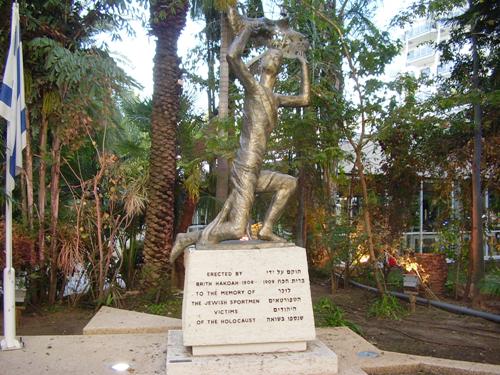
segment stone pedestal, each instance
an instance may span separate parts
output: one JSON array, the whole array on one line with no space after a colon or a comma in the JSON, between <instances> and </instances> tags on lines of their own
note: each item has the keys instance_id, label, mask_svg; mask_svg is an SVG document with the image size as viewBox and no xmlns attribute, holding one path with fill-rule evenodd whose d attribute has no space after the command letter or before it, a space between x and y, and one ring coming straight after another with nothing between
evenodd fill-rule
<instances>
[{"instance_id":1,"label":"stone pedestal","mask_svg":"<svg viewBox=\"0 0 500 375\"><path fill-rule=\"evenodd\" d=\"M314 340L307 343L306 351L296 352L249 354L221 355L193 356L188 347L183 346L182 331L171 330L168 334L166 373L168 375L274 375L334 375L338 373L338 363L336 354L329 349L325 344L318 340Z\"/></svg>"},{"instance_id":2,"label":"stone pedestal","mask_svg":"<svg viewBox=\"0 0 500 375\"><path fill-rule=\"evenodd\" d=\"M185 250L185 278L183 308L182 331L170 331L168 339L167 375L186 374L221 374L230 369L240 374L300 374L309 375L337 373L337 356L316 339L305 249L287 243L279 244L254 241L240 244L232 242L203 248Z\"/></svg>"}]
</instances>

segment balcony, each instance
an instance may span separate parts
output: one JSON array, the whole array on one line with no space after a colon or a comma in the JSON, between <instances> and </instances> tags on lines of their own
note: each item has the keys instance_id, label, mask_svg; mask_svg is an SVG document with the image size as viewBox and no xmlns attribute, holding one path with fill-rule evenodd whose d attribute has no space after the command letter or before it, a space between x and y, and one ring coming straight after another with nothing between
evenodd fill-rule
<instances>
[{"instance_id":1,"label":"balcony","mask_svg":"<svg viewBox=\"0 0 500 375\"><path fill-rule=\"evenodd\" d=\"M421 35L429 32L435 30L435 25L430 22L424 22L426 23L421 23L414 26L409 30L406 34L407 39L409 40Z\"/></svg>"},{"instance_id":2,"label":"balcony","mask_svg":"<svg viewBox=\"0 0 500 375\"><path fill-rule=\"evenodd\" d=\"M410 29L410 30L406 32L406 38L409 44L411 45L416 43L420 43L426 40L432 40L436 37L434 35L437 31L435 23L427 21L427 22L417 24Z\"/></svg>"},{"instance_id":3,"label":"balcony","mask_svg":"<svg viewBox=\"0 0 500 375\"><path fill-rule=\"evenodd\" d=\"M434 48L428 45L424 45L414 49L410 50L407 55L407 65L413 64L414 65L424 65L432 62L434 58L435 52Z\"/></svg>"}]
</instances>

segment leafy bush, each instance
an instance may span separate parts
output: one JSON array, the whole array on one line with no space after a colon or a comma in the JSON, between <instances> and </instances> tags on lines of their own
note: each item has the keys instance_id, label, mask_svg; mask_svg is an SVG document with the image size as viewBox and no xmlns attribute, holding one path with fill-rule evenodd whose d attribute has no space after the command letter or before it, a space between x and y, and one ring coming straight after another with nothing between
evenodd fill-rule
<instances>
[{"instance_id":1,"label":"leafy bush","mask_svg":"<svg viewBox=\"0 0 500 375\"><path fill-rule=\"evenodd\" d=\"M313 305L313 309L315 314L316 325L320 327L347 327L356 333L361 334L361 329L355 324L344 318L344 312L337 306L327 297L323 297L317 302Z\"/></svg>"},{"instance_id":2,"label":"leafy bush","mask_svg":"<svg viewBox=\"0 0 500 375\"><path fill-rule=\"evenodd\" d=\"M162 303L151 304L147 305L146 310L149 313L157 315L166 316L180 317L181 315L182 303L182 299L170 299Z\"/></svg>"},{"instance_id":3,"label":"leafy bush","mask_svg":"<svg viewBox=\"0 0 500 375\"><path fill-rule=\"evenodd\" d=\"M401 306L396 297L386 294L384 294L379 298L369 307L368 314L371 317L384 318L396 320L400 320L404 316L407 314L406 310Z\"/></svg>"},{"instance_id":4,"label":"leafy bush","mask_svg":"<svg viewBox=\"0 0 500 375\"><path fill-rule=\"evenodd\" d=\"M387 276L386 285L392 289L390 290L402 290L403 288L403 275L400 269L394 269L389 272Z\"/></svg>"},{"instance_id":5,"label":"leafy bush","mask_svg":"<svg viewBox=\"0 0 500 375\"><path fill-rule=\"evenodd\" d=\"M493 295L500 296L500 268L496 268L491 271L487 273L481 283L480 288L481 293Z\"/></svg>"}]
</instances>

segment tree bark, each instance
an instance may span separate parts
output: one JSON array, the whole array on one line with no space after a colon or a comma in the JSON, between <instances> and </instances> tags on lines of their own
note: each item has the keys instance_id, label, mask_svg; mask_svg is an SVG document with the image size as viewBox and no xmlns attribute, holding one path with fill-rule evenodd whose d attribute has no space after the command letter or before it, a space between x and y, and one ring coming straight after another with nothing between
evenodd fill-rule
<instances>
[{"instance_id":1,"label":"tree bark","mask_svg":"<svg viewBox=\"0 0 500 375\"><path fill-rule=\"evenodd\" d=\"M180 34L185 25L188 6L188 1L174 2L170 0L151 0L150 5L152 33L157 37L156 53L154 61L154 80L153 103L151 123L151 140L149 194L149 203L146 216L146 234L144 246L144 287L160 290L166 283L162 280L168 280L170 269L168 258L172 247L174 230L174 192L176 176L176 129L179 116L180 98L182 90L180 83L181 73L179 66L180 61L177 55L177 42Z\"/></svg>"},{"instance_id":2,"label":"tree bark","mask_svg":"<svg viewBox=\"0 0 500 375\"><path fill-rule=\"evenodd\" d=\"M185 201L183 210L182 215L177 228L177 233L186 233L190 224L191 226L193 216L197 205L198 199L188 196ZM184 257L179 257L176 261L174 266L175 274L175 283L177 288L182 289L184 284L184 277L185 273L184 262Z\"/></svg>"},{"instance_id":3,"label":"tree bark","mask_svg":"<svg viewBox=\"0 0 500 375\"><path fill-rule=\"evenodd\" d=\"M336 213L337 194L338 190L338 185L336 181L337 174L338 162L336 158L327 162L324 166L324 176L326 195L324 195L328 198L327 205L328 210L331 215L335 215Z\"/></svg>"},{"instance_id":4,"label":"tree bark","mask_svg":"<svg viewBox=\"0 0 500 375\"><path fill-rule=\"evenodd\" d=\"M366 177L364 173L364 167L362 161L362 156L361 143L355 148L356 160L355 162L362 190L363 199L363 203L362 207L363 211L363 219L368 241L368 245L370 257L370 261L372 265L375 277L377 288L381 294L385 294L385 285L382 274L377 264L377 258L375 250L372 228L371 221L371 215L368 198L368 190L366 181Z\"/></svg>"},{"instance_id":5,"label":"tree bark","mask_svg":"<svg viewBox=\"0 0 500 375\"><path fill-rule=\"evenodd\" d=\"M216 109L215 104L215 56L214 33L210 24L213 20L209 18L208 13L205 16L205 29L207 53L208 73L207 88L208 110L208 116L209 120L213 118Z\"/></svg>"},{"instance_id":6,"label":"tree bark","mask_svg":"<svg viewBox=\"0 0 500 375\"><path fill-rule=\"evenodd\" d=\"M198 199L193 197L187 196L183 209L181 217L177 229L176 233L186 233L188 228L192 223L192 219L197 205Z\"/></svg>"},{"instance_id":7,"label":"tree bark","mask_svg":"<svg viewBox=\"0 0 500 375\"><path fill-rule=\"evenodd\" d=\"M106 169L105 161L101 159L100 164L100 168L96 176L94 176L93 183L93 194L95 203L96 217L97 243L98 251L99 255L98 274L98 295L97 300L100 305L104 302L104 295L105 275L107 271L107 268L105 268L103 236L102 208L101 203L101 198L100 194L99 189L100 182L104 173Z\"/></svg>"},{"instance_id":8,"label":"tree bark","mask_svg":"<svg viewBox=\"0 0 500 375\"><path fill-rule=\"evenodd\" d=\"M307 244L307 206L308 188L308 184L306 172L306 166L303 166L299 171L297 192L298 196L298 207L296 225L296 241L297 245L301 247L306 248Z\"/></svg>"},{"instance_id":9,"label":"tree bark","mask_svg":"<svg viewBox=\"0 0 500 375\"><path fill-rule=\"evenodd\" d=\"M472 167L472 221L471 240L472 262L471 289L473 305L477 306L480 292L479 288L480 283L484 276L484 261L482 212L483 208L481 188L481 173L482 131L482 116L480 103L480 99L476 98L473 103L474 127L474 149ZM471 38L473 67L472 82L473 90L478 96L480 92L479 81L479 57L477 49L477 39L475 34L474 27L472 27L470 39ZM472 0L469 0L469 8L472 8Z\"/></svg>"},{"instance_id":10,"label":"tree bark","mask_svg":"<svg viewBox=\"0 0 500 375\"><path fill-rule=\"evenodd\" d=\"M219 105L218 116L220 121L224 121L227 119L229 111L229 66L226 58L229 45L230 33L229 26L225 15L222 12L220 17L221 29L220 63ZM216 171L216 198L218 202L222 203L227 199L229 188L229 164L227 159L221 156L217 158ZM219 136L225 137L226 135L223 130L219 130Z\"/></svg>"},{"instance_id":11,"label":"tree bark","mask_svg":"<svg viewBox=\"0 0 500 375\"><path fill-rule=\"evenodd\" d=\"M52 156L51 181L50 187L51 201L51 212L50 231L51 235L50 244L50 269L49 292L49 304L55 304L57 293L57 282L58 266L57 262L58 254L58 248L57 231L59 207L60 179L61 153L61 142L59 137L56 133L53 139L51 152Z\"/></svg>"},{"instance_id":12,"label":"tree bark","mask_svg":"<svg viewBox=\"0 0 500 375\"><path fill-rule=\"evenodd\" d=\"M33 156L31 138L31 128L29 112L30 111L26 110L26 138L25 161L25 175L26 183L27 205L27 214L29 229L33 231L34 225L33 217L34 199L33 176Z\"/></svg>"},{"instance_id":13,"label":"tree bark","mask_svg":"<svg viewBox=\"0 0 500 375\"><path fill-rule=\"evenodd\" d=\"M27 187L26 182L25 171L26 170L22 171L20 182L21 186L21 205L22 219L25 226L28 222L28 214L27 193Z\"/></svg>"},{"instance_id":14,"label":"tree bark","mask_svg":"<svg viewBox=\"0 0 500 375\"><path fill-rule=\"evenodd\" d=\"M39 227L38 236L39 258L40 263L43 263L45 259L45 219L46 197L46 175L47 165L46 161L47 157L47 148L48 126L48 119L46 115L42 113L41 127L40 132L40 153L39 176L38 199L38 217Z\"/></svg>"}]
</instances>

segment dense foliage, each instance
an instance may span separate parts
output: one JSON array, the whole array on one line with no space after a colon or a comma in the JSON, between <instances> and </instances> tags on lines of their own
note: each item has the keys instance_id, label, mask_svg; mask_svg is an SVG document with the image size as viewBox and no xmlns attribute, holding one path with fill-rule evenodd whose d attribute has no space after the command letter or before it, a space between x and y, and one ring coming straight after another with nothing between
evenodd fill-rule
<instances>
[{"instance_id":1,"label":"dense foliage","mask_svg":"<svg viewBox=\"0 0 500 375\"><path fill-rule=\"evenodd\" d=\"M140 286L162 289L170 288L172 269L167 261L175 231L185 231L196 214L205 225L220 207L221 192L227 191L227 169L237 148L243 110L240 86L219 62L230 39L222 10L231 2L151 0L150 5L150 27L157 40L153 99L140 101L130 92L139 85L118 66L98 36L105 32L117 39L145 1L109 0L105 1L41 1L21 2L29 140L24 171L15 198L16 236L23 261L15 264L27 271L31 302L55 301L70 293L74 302L84 294L97 304L117 302L123 290ZM432 197L432 222L425 223L427 230L441 232L435 251L443 251L456 262L455 282L473 259L465 234L472 228L471 169L474 151L474 105L482 110L481 182L492 194L498 192L499 100L499 6L494 1L418 1L394 20L394 25L409 26L417 14L451 26L451 37L437 45L443 62L452 66L450 76L414 76L402 73L390 82L383 78L386 67L401 51L402 44L372 22L376 3L366 0L284 0L280 11L288 16L291 27L306 35L311 44L307 56L311 71L312 103L306 110L282 109L279 123L271 137L264 166L299 177L296 205L291 205L275 230L307 249L313 267L327 267L333 277L340 263L344 278L368 259L379 291L385 291L384 275L378 266L388 255L407 250L401 243L402 233L416 228L418 197L421 181ZM191 15L207 23L198 45L193 47L189 61L179 61L177 43L191 4ZM298 93L300 68L295 60L286 61L276 90L291 95ZM8 41L10 2L0 0L0 64L4 64ZM208 105L204 114L196 114L183 86L206 91ZM257 197L252 219L258 226L271 197L263 193ZM246 1L239 9L250 16L263 15L262 1ZM317 306L327 318L345 323L340 312L324 301ZM384 299L374 307L374 314L393 312L392 300ZM486 214L486 225L490 230L499 224ZM473 43L478 51L475 61L469 51ZM477 85L469 80L476 65ZM200 74L199 64L207 66L207 75ZM489 210L498 213L498 200ZM182 274L181 263L174 268Z\"/></svg>"}]
</instances>

